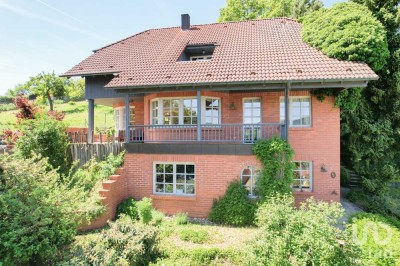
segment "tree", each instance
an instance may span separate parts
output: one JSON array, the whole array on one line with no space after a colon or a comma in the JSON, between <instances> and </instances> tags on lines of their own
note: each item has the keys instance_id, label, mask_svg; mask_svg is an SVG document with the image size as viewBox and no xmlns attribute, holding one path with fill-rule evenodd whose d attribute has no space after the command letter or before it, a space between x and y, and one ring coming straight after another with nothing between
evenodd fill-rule
<instances>
[{"instance_id":1,"label":"tree","mask_svg":"<svg viewBox=\"0 0 400 266\"><path fill-rule=\"evenodd\" d=\"M219 22L232 21L237 21L253 19L261 19L279 17L289 17L297 19L315 10L319 9L323 6L322 1L318 0L227 0L226 6L220 10Z\"/></svg>"},{"instance_id":2,"label":"tree","mask_svg":"<svg viewBox=\"0 0 400 266\"><path fill-rule=\"evenodd\" d=\"M370 193L384 193L390 181L398 175L398 169L400 165L400 159L397 154L400 147L400 117L400 79L400 59L399 55L400 47L400 40L398 30L400 25L398 5L400 1L362 0L354 0L353 3L344 3L335 5L329 10L319 11L308 16L303 19L304 30L303 39L330 56L347 60L359 60L367 62L379 75L380 80L370 82L367 88L344 90L337 97L337 103L341 109L342 153L348 154L343 160L349 162L363 179L363 188ZM383 41L385 31L386 45ZM371 15L375 18L375 22L371 19ZM381 23L380 27L376 22Z\"/></svg>"},{"instance_id":3,"label":"tree","mask_svg":"<svg viewBox=\"0 0 400 266\"><path fill-rule=\"evenodd\" d=\"M69 83L67 79L58 77L55 73L45 73L43 72L36 76L31 78L27 83L27 87L31 93L45 97L49 103L50 110L53 111L53 97L57 97L65 95L65 86Z\"/></svg>"},{"instance_id":4,"label":"tree","mask_svg":"<svg viewBox=\"0 0 400 266\"><path fill-rule=\"evenodd\" d=\"M84 100L85 98L85 79L81 78L77 79L71 79L69 83L67 84L66 89L66 100L70 100L75 101Z\"/></svg>"}]
</instances>

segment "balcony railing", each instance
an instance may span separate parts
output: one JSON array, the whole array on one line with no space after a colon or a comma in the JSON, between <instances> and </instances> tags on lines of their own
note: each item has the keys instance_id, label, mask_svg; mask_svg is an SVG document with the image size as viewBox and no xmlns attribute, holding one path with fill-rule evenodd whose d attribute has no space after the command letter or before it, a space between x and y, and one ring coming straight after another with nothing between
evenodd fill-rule
<instances>
[{"instance_id":1,"label":"balcony railing","mask_svg":"<svg viewBox=\"0 0 400 266\"><path fill-rule=\"evenodd\" d=\"M247 143L251 144L260 139L268 139L276 136L284 138L284 125L279 123L265 123L263 124L209 124L201 125L201 138L198 137L198 129L197 125L133 125L129 126L130 134L130 142L139 143L147 142L148 143L194 143L198 142L215 143Z\"/></svg>"}]
</instances>

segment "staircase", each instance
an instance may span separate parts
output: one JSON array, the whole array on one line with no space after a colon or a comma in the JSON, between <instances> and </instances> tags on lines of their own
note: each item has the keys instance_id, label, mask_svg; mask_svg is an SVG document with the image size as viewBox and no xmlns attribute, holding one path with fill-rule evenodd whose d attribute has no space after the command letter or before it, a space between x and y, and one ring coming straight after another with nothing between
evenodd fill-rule
<instances>
[{"instance_id":1,"label":"staircase","mask_svg":"<svg viewBox=\"0 0 400 266\"><path fill-rule=\"evenodd\" d=\"M354 171L349 169L345 166L342 164L341 166L345 168L350 176L348 184L349 188L353 189L354 188L361 188L362 178Z\"/></svg>"}]
</instances>

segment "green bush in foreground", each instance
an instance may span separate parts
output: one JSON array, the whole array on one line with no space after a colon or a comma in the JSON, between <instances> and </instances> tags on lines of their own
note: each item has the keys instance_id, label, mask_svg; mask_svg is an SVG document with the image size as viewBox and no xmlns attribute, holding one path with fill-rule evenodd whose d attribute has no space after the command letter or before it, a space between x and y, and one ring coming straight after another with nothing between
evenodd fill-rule
<instances>
[{"instance_id":1,"label":"green bush in foreground","mask_svg":"<svg viewBox=\"0 0 400 266\"><path fill-rule=\"evenodd\" d=\"M200 244L207 243L205 242L209 241L210 237L207 231L205 230L199 229L186 228L179 230L179 232L178 233L180 238L184 241L189 241L195 243Z\"/></svg>"},{"instance_id":2,"label":"green bush in foreground","mask_svg":"<svg viewBox=\"0 0 400 266\"><path fill-rule=\"evenodd\" d=\"M400 229L393 226L393 220L380 215L368 213L356 213L349 218L350 223L346 230L350 232L356 240L355 242L361 247L363 256L362 257L362 261L364 265L400 265Z\"/></svg>"},{"instance_id":3,"label":"green bush in foreground","mask_svg":"<svg viewBox=\"0 0 400 266\"><path fill-rule=\"evenodd\" d=\"M118 205L117 210L117 217L118 219L121 215L125 215L129 217L134 220L138 220L139 218L138 210L137 209L136 202L133 198L129 198L127 199Z\"/></svg>"},{"instance_id":4,"label":"green bush in foreground","mask_svg":"<svg viewBox=\"0 0 400 266\"><path fill-rule=\"evenodd\" d=\"M156 259L158 255L158 232L157 228L133 221L130 217L123 216L115 222L110 224L110 228L102 230L98 236L87 243L78 244L72 249L73 257L64 262L65 265L147 265L152 261Z\"/></svg>"},{"instance_id":5,"label":"green bush in foreground","mask_svg":"<svg viewBox=\"0 0 400 266\"><path fill-rule=\"evenodd\" d=\"M187 213L177 213L173 218L176 225L181 225L188 224L188 218Z\"/></svg>"},{"instance_id":6,"label":"green bush in foreground","mask_svg":"<svg viewBox=\"0 0 400 266\"><path fill-rule=\"evenodd\" d=\"M51 265L58 255L61 248L71 242L75 236L77 228L84 214L78 211L85 205L84 197L85 193L79 188L70 188L61 182L59 175L56 171L52 170L46 159L35 158L24 160L8 156L0 156L0 163L0 217L0 265L40 265L44 264Z\"/></svg>"},{"instance_id":7,"label":"green bush in foreground","mask_svg":"<svg viewBox=\"0 0 400 266\"><path fill-rule=\"evenodd\" d=\"M140 220L142 223L147 224L152 220L152 210L153 212L152 203L152 199L150 198L146 198L146 197L141 200L142 201L137 202L137 206Z\"/></svg>"},{"instance_id":8,"label":"green bush in foreground","mask_svg":"<svg viewBox=\"0 0 400 266\"><path fill-rule=\"evenodd\" d=\"M333 226L343 214L343 210L339 204L321 202L317 202L312 198L303 203L299 209L296 209L294 205L294 198L289 195L277 195L269 199L259 207L256 217L257 224L260 230L255 241L251 243L250 259L247 265L274 265L278 266L287 265L359 265L359 260L360 252L358 248L352 241L350 234L342 231ZM345 245L342 247L338 240L344 241Z\"/></svg>"},{"instance_id":9,"label":"green bush in foreground","mask_svg":"<svg viewBox=\"0 0 400 266\"><path fill-rule=\"evenodd\" d=\"M241 226L252 225L254 220L254 214L256 209L256 205L253 200L248 198L248 192L245 187L243 187L239 181L233 181L229 186L224 196L216 200L214 200L211 211L209 215L209 219L213 222L220 224L230 225L237 226Z\"/></svg>"}]
</instances>

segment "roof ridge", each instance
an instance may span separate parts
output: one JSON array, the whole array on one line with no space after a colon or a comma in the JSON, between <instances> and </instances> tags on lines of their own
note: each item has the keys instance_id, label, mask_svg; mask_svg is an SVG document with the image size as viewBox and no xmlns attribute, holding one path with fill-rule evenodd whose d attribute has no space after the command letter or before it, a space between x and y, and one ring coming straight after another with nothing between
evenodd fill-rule
<instances>
[{"instance_id":1,"label":"roof ridge","mask_svg":"<svg viewBox=\"0 0 400 266\"><path fill-rule=\"evenodd\" d=\"M191 25L191 27L202 26L215 25L222 24L220 25L227 24L245 23L250 22L259 21L276 20L281 19L288 20L299 23L296 19L291 18L287 17L276 17L274 18L255 19L247 20L235 21L221 22L217 22L205 24L199 24ZM93 50L93 52L97 52L106 48L114 45L124 41L131 38L135 37L139 35L150 31L163 30L169 29L182 28L179 26L173 26L175 27L170 27L154 28L148 29L135 34L120 40L109 44L97 49Z\"/></svg>"}]
</instances>

